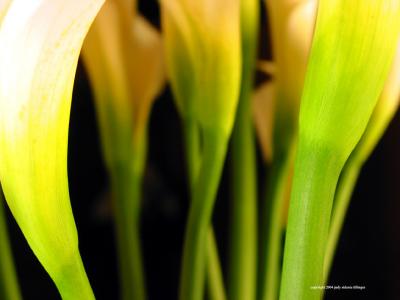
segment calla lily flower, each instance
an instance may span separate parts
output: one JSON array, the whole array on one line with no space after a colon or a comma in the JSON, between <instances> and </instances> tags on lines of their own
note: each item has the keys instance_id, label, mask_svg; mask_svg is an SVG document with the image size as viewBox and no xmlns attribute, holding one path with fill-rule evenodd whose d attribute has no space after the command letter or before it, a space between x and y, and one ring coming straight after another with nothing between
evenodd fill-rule
<instances>
[{"instance_id":1,"label":"calla lily flower","mask_svg":"<svg viewBox=\"0 0 400 300\"><path fill-rule=\"evenodd\" d=\"M167 69L167 73L175 98L176 104L185 124L195 127L199 127L202 135L201 164L197 170L198 154L197 147L192 146L199 143L195 136L193 143L189 142L187 147L192 167L190 171L192 200L185 240L180 290L180 300L198 300L202 299L207 231L210 224L212 210L226 154L227 144L232 131L239 96L241 71L241 49L240 0L207 0L203 1L183 0L161 0L161 11ZM186 138L188 142L193 136L190 131ZM198 133L195 129L194 136ZM190 151L191 146L194 151Z\"/></svg>"},{"instance_id":2,"label":"calla lily flower","mask_svg":"<svg viewBox=\"0 0 400 300\"><path fill-rule=\"evenodd\" d=\"M393 60L400 31L400 3L396 0L377 1L373 0L357 0L353 1L339 0L320 0L315 30L302 97L299 121L299 140L290 203L280 295L280 299L320 299L320 291L311 290L310 286L322 284L324 259L332 206L335 190L342 168L364 132L382 90Z\"/></svg>"},{"instance_id":3,"label":"calla lily flower","mask_svg":"<svg viewBox=\"0 0 400 300\"><path fill-rule=\"evenodd\" d=\"M74 77L79 54L84 37L103 1L97 0L64 1L58 0L38 0L34 1L12 0L0 29L0 99L0 178L8 205L32 250L58 287L63 299L94 299L93 295L83 267L78 248L78 239L69 199L67 172L67 151L69 115Z\"/></svg>"},{"instance_id":4,"label":"calla lily flower","mask_svg":"<svg viewBox=\"0 0 400 300\"><path fill-rule=\"evenodd\" d=\"M2 0L0 3L0 25L3 18L6 13L9 6L11 2L11 0Z\"/></svg>"},{"instance_id":5,"label":"calla lily flower","mask_svg":"<svg viewBox=\"0 0 400 300\"><path fill-rule=\"evenodd\" d=\"M239 27L240 21L239 0L222 0L218 1L210 0L201 1L181 0L161 0L162 10L162 22L165 35L165 42L166 60L168 76L174 93L177 106L184 118L195 116L201 127L213 130L217 129L229 136L232 129L238 98L238 83L240 79L241 62L240 49L240 32Z\"/></svg>"},{"instance_id":6,"label":"calla lily flower","mask_svg":"<svg viewBox=\"0 0 400 300\"><path fill-rule=\"evenodd\" d=\"M147 125L152 104L164 86L165 78L161 35L152 25L136 12L136 2L125 0L109 0L105 4L96 19L85 41L83 48L83 58L93 90L101 136L103 155L110 174L111 186L114 196L114 207L121 279L122 299L145 299L145 284L139 235L141 187L146 158L147 142Z\"/></svg>"},{"instance_id":7,"label":"calla lily flower","mask_svg":"<svg viewBox=\"0 0 400 300\"><path fill-rule=\"evenodd\" d=\"M101 131L104 154L108 168L119 161L123 162L132 158L132 143L136 143L143 139L147 126L150 109L155 98L160 93L165 81L161 36L151 24L142 17L133 12L127 14L127 5L134 9L134 3L130 1L110 0L104 6L94 23L85 41L83 48L83 57L90 79L93 88Z\"/></svg>"}]
</instances>

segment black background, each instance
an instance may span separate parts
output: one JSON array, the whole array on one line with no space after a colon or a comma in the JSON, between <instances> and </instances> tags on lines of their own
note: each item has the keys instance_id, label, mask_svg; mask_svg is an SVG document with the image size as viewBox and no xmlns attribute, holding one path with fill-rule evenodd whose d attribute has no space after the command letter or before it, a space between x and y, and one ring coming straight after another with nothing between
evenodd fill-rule
<instances>
[{"instance_id":1,"label":"black background","mask_svg":"<svg viewBox=\"0 0 400 300\"><path fill-rule=\"evenodd\" d=\"M398 113L375 151L364 167L352 200L334 263L329 284L334 285L359 285L367 287L364 291L342 291L328 292L326 299L399 299L400 291L400 145L400 114ZM181 125L168 88L155 103L151 116L148 161L145 176L142 215L142 235L149 299L177 299L177 294L182 240L188 205L188 199L182 145ZM101 157L94 110L89 87L84 69L80 63L77 71L71 114L69 150L69 175L71 200L80 238L80 248L86 269L97 299L118 299L118 284L112 216L109 206L109 189L107 175ZM28 247L16 224L8 211L9 228L21 287L25 300L48 299L59 299L57 290ZM226 256L228 249L227 233L229 221L230 200L229 171L229 154L214 212L214 224L217 235L222 262L226 271ZM158 9L155 1L142 1L139 8L155 25L159 26ZM270 56L265 25L260 35L262 43L260 57ZM258 152L260 191L265 180L266 174Z\"/></svg>"}]
</instances>

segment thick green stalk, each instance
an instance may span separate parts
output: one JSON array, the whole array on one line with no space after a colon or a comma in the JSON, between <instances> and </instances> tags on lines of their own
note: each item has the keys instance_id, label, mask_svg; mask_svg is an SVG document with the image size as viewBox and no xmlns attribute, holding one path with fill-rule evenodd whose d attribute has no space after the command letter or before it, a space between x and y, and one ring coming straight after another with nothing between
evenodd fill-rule
<instances>
[{"instance_id":1,"label":"thick green stalk","mask_svg":"<svg viewBox=\"0 0 400 300\"><path fill-rule=\"evenodd\" d=\"M145 141L134 145L137 146L132 154L132 161L115 164L111 173L111 179L114 199L116 230L117 243L121 285L121 299L126 300L146 300L145 280L140 241L140 207L142 179L146 149Z\"/></svg>"},{"instance_id":2,"label":"thick green stalk","mask_svg":"<svg viewBox=\"0 0 400 300\"><path fill-rule=\"evenodd\" d=\"M326 249L324 265L324 283L327 283L329 274L338 242L352 194L356 185L361 169L361 165L357 163L346 164L341 174L338 185L336 190L332 215L329 231L329 235Z\"/></svg>"},{"instance_id":3,"label":"thick green stalk","mask_svg":"<svg viewBox=\"0 0 400 300\"><path fill-rule=\"evenodd\" d=\"M0 299L11 300L17 300L22 299L21 297L19 285L17 278L17 275L13 261L13 257L7 227L6 218L3 205L4 203L2 196L2 192L0 188Z\"/></svg>"},{"instance_id":4,"label":"thick green stalk","mask_svg":"<svg viewBox=\"0 0 400 300\"><path fill-rule=\"evenodd\" d=\"M260 266L259 292L258 299L265 300L277 300L280 280L282 249L283 219L285 203L285 199L288 186L289 173L294 159L294 151L293 150L275 156L268 178L265 206L263 210L263 225L262 229L263 234L261 240L263 241Z\"/></svg>"},{"instance_id":5,"label":"thick green stalk","mask_svg":"<svg viewBox=\"0 0 400 300\"><path fill-rule=\"evenodd\" d=\"M231 217L230 251L229 272L229 299L235 300L244 299L254 299L256 292L256 269L257 247L257 189L255 147L254 131L250 106L250 102L253 76L247 72L246 77L243 77L241 96L239 102L232 138L233 172L232 184L233 188L233 197Z\"/></svg>"},{"instance_id":6,"label":"thick green stalk","mask_svg":"<svg viewBox=\"0 0 400 300\"><path fill-rule=\"evenodd\" d=\"M207 260L206 264L207 270L207 274L206 279L210 300L225 300L226 298L222 272L218 253L218 249L214 233L211 226L207 236ZM191 195L193 199L196 179L198 174L201 163L200 138L200 130L196 121L192 118L186 118L184 122L185 140L187 167L190 184Z\"/></svg>"},{"instance_id":7,"label":"thick green stalk","mask_svg":"<svg viewBox=\"0 0 400 300\"><path fill-rule=\"evenodd\" d=\"M228 139L226 135L204 130L204 142L202 162L198 177L195 185L186 230L183 254L183 259L180 288L180 300L201 300L203 296L203 288L206 257L206 249L207 233L210 225L213 208L224 163L226 154Z\"/></svg>"},{"instance_id":8,"label":"thick green stalk","mask_svg":"<svg viewBox=\"0 0 400 300\"><path fill-rule=\"evenodd\" d=\"M331 209L336 186L342 166L341 160L332 149L320 147L311 142L302 141L301 136L295 166L295 174L292 189L285 245L284 258L280 296L280 300L312 300L321 298L321 290L315 287L323 284L323 265L330 220Z\"/></svg>"}]
</instances>

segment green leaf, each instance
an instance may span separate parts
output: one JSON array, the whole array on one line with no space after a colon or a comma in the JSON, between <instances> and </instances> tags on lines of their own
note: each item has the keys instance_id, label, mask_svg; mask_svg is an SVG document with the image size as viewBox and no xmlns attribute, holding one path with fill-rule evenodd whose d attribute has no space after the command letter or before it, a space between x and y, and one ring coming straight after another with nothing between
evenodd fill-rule
<instances>
[{"instance_id":1,"label":"green leaf","mask_svg":"<svg viewBox=\"0 0 400 300\"><path fill-rule=\"evenodd\" d=\"M80 49L85 35L103 1L99 0L68 1L54 0L27 1L15 0L11 3L0 30L0 177L7 202L16 220L34 253L55 282L64 299L78 299L78 294L86 299L94 298L79 255L77 234L69 199L67 172L67 150L69 115L74 77Z\"/></svg>"}]
</instances>

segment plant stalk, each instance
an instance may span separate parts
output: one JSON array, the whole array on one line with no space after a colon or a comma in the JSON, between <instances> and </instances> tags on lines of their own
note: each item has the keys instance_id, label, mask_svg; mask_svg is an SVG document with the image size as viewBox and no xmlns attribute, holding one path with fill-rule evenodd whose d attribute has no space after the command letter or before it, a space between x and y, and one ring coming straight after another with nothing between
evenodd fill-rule
<instances>
[{"instance_id":1,"label":"plant stalk","mask_svg":"<svg viewBox=\"0 0 400 300\"><path fill-rule=\"evenodd\" d=\"M146 300L145 279L140 238L140 212L141 190L144 165L146 157L146 141L141 139L139 143L134 144L134 150L132 154L132 162L114 164L111 174L111 179L114 199L116 230L117 246L120 272L121 292L121 299L126 300Z\"/></svg>"},{"instance_id":2,"label":"plant stalk","mask_svg":"<svg viewBox=\"0 0 400 300\"><path fill-rule=\"evenodd\" d=\"M231 217L229 268L229 279L228 284L229 300L251 300L256 298L257 268L257 187L255 147L255 136L252 118L251 104L257 55L259 26L260 4L257 0L240 1L241 46L242 54L241 83L239 100L232 137L233 175L232 179L233 193Z\"/></svg>"},{"instance_id":3,"label":"plant stalk","mask_svg":"<svg viewBox=\"0 0 400 300\"><path fill-rule=\"evenodd\" d=\"M281 269L283 228L284 229L283 221L285 202L287 194L289 174L294 158L294 152L293 148L291 151L275 155L268 179L265 206L263 210L263 225L262 230L263 234L260 240L263 242L262 249L260 266L259 293L258 299L267 300L274 300L278 298L278 293L280 281Z\"/></svg>"},{"instance_id":4,"label":"plant stalk","mask_svg":"<svg viewBox=\"0 0 400 300\"><path fill-rule=\"evenodd\" d=\"M11 246L8 233L5 212L3 207L4 203L1 188L0 190L0 299L7 299L18 300L22 299L21 296L19 284L17 279L17 275L14 263Z\"/></svg>"},{"instance_id":5,"label":"plant stalk","mask_svg":"<svg viewBox=\"0 0 400 300\"><path fill-rule=\"evenodd\" d=\"M257 236L257 189L255 145L254 131L250 106L253 76L250 74L246 74L248 78L243 78L241 94L237 111L235 125L232 136L233 174L232 182L233 190L233 198L231 215L230 256L229 265L230 269L229 276L229 299L235 300L246 299L255 299L256 291Z\"/></svg>"},{"instance_id":6,"label":"plant stalk","mask_svg":"<svg viewBox=\"0 0 400 300\"><path fill-rule=\"evenodd\" d=\"M301 136L295 166L295 170L289 210L289 215L284 254L284 259L280 295L280 300L316 300L321 298L321 290L315 287L323 284L323 273L324 259L329 229L332 205L336 186L342 166L342 161L334 151L321 145L302 141Z\"/></svg>"},{"instance_id":7,"label":"plant stalk","mask_svg":"<svg viewBox=\"0 0 400 300\"><path fill-rule=\"evenodd\" d=\"M201 300L203 297L203 287L205 272L207 236L211 220L213 208L224 163L226 154L228 139L226 135L204 130L204 144L202 162L193 192L193 197L190 209L186 230L184 246L179 299L184 300Z\"/></svg>"},{"instance_id":8,"label":"plant stalk","mask_svg":"<svg viewBox=\"0 0 400 300\"><path fill-rule=\"evenodd\" d=\"M210 300L225 300L226 298L225 290L220 262L218 254L218 248L214 232L211 226L207 235L207 260L206 265L207 271L206 280L208 293ZM194 118L186 118L184 122L185 140L187 167L190 185L191 197L193 200L196 180L201 164L200 130Z\"/></svg>"}]
</instances>

